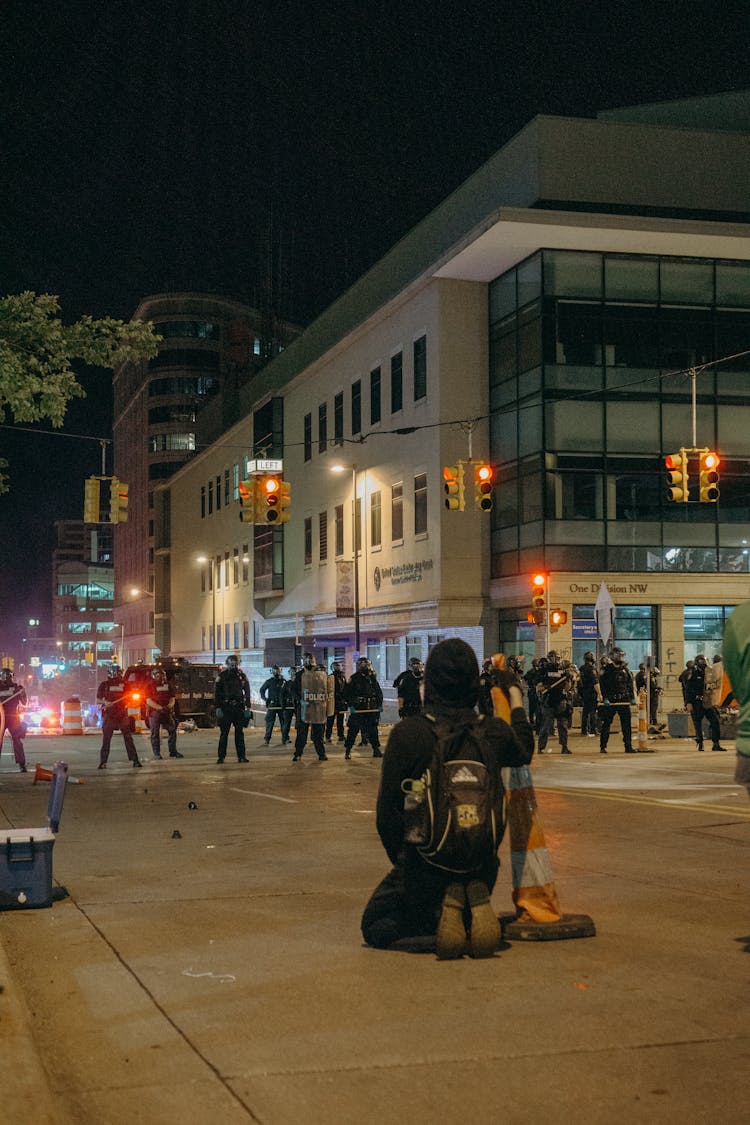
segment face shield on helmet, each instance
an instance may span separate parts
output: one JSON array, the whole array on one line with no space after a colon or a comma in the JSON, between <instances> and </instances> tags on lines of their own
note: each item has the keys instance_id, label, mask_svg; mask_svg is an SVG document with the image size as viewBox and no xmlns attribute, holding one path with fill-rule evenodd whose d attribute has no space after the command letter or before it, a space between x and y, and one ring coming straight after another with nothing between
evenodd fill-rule
<instances>
[{"instance_id":1,"label":"face shield on helmet","mask_svg":"<svg viewBox=\"0 0 750 1125\"><path fill-rule=\"evenodd\" d=\"M7 685L12 682L12 670L5 668L0 671L0 682Z\"/></svg>"},{"instance_id":2,"label":"face shield on helmet","mask_svg":"<svg viewBox=\"0 0 750 1125\"><path fill-rule=\"evenodd\" d=\"M239 658L235 655L229 655L225 661L227 668L232 669L237 669L239 666Z\"/></svg>"},{"instance_id":3,"label":"face shield on helmet","mask_svg":"<svg viewBox=\"0 0 750 1125\"><path fill-rule=\"evenodd\" d=\"M614 663L620 665L626 662L625 658L625 654L623 650L619 648L613 649L612 658Z\"/></svg>"},{"instance_id":4,"label":"face shield on helmet","mask_svg":"<svg viewBox=\"0 0 750 1125\"><path fill-rule=\"evenodd\" d=\"M304 656L304 666L307 670L317 668L317 662L315 656L307 652Z\"/></svg>"},{"instance_id":5,"label":"face shield on helmet","mask_svg":"<svg viewBox=\"0 0 750 1125\"><path fill-rule=\"evenodd\" d=\"M368 673L372 671L372 666L368 657L361 657L357 659L356 670L359 672Z\"/></svg>"},{"instance_id":6,"label":"face shield on helmet","mask_svg":"<svg viewBox=\"0 0 750 1125\"><path fill-rule=\"evenodd\" d=\"M109 668L108 673L109 678L114 679L119 678L121 674L121 670L120 666L116 664L112 664Z\"/></svg>"},{"instance_id":7,"label":"face shield on helmet","mask_svg":"<svg viewBox=\"0 0 750 1125\"><path fill-rule=\"evenodd\" d=\"M595 663L595 653L589 651L584 654L584 661L587 663Z\"/></svg>"},{"instance_id":8,"label":"face shield on helmet","mask_svg":"<svg viewBox=\"0 0 750 1125\"><path fill-rule=\"evenodd\" d=\"M424 671L424 666L422 661L418 658L412 658L409 663L411 671L416 678L421 678Z\"/></svg>"},{"instance_id":9,"label":"face shield on helmet","mask_svg":"<svg viewBox=\"0 0 750 1125\"><path fill-rule=\"evenodd\" d=\"M272 674L276 677L282 677L282 672L281 667L277 664L272 667Z\"/></svg>"},{"instance_id":10,"label":"face shield on helmet","mask_svg":"<svg viewBox=\"0 0 750 1125\"><path fill-rule=\"evenodd\" d=\"M166 673L162 668L158 667L153 670L153 679L157 682L166 682Z\"/></svg>"},{"instance_id":11,"label":"face shield on helmet","mask_svg":"<svg viewBox=\"0 0 750 1125\"><path fill-rule=\"evenodd\" d=\"M333 661L331 665L331 672L333 673L342 671L342 667L340 661Z\"/></svg>"}]
</instances>

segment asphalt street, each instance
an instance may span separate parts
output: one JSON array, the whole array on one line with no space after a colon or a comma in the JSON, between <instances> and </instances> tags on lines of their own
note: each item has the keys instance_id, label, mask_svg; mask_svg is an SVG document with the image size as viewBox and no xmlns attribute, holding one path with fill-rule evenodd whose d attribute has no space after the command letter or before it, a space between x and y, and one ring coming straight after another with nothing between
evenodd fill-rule
<instances>
[{"instance_id":1,"label":"asphalt street","mask_svg":"<svg viewBox=\"0 0 750 1125\"><path fill-rule=\"evenodd\" d=\"M183 760L152 761L146 737L136 736L145 767L132 770L116 738L107 771L98 771L98 736L27 738L28 775L17 773L7 743L0 759L0 828L44 825L48 783L32 784L34 764L64 759L83 785L68 785L52 867L59 898L49 909L0 912L0 1121L9 1125L96 1125L238 1123L416 1123L471 1119L534 1125L556 1119L596 1123L745 1122L748 1026L750 802L733 780L735 753L698 753L690 740L654 740L655 754L624 755L616 733L604 758L595 739L572 738L573 755L545 754L532 767L540 814L563 910L593 917L596 937L555 942L507 942L491 961L438 962L432 953L379 952L363 946L358 923L367 897L388 866L373 825L380 764L362 749L347 763L335 742L328 762L319 764L310 746L298 765L277 738L265 749L260 730L248 731L249 763L216 765L216 731L182 735ZM499 915L512 908L507 841L493 903Z\"/></svg>"}]
</instances>

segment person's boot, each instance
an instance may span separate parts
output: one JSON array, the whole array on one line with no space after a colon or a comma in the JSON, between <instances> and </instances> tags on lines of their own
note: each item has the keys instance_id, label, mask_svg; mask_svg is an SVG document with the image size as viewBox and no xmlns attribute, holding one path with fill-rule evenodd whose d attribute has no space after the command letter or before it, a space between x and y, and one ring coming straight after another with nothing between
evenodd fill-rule
<instances>
[{"instance_id":1,"label":"person's boot","mask_svg":"<svg viewBox=\"0 0 750 1125\"><path fill-rule=\"evenodd\" d=\"M380 749L374 749L373 752L372 757L375 758L381 758L384 756L383 755Z\"/></svg>"},{"instance_id":2,"label":"person's boot","mask_svg":"<svg viewBox=\"0 0 750 1125\"><path fill-rule=\"evenodd\" d=\"M500 923L491 906L489 893L486 885L480 881L471 881L466 888L466 896L471 910L470 951L472 958L485 958L492 957L499 947L501 936Z\"/></svg>"},{"instance_id":3,"label":"person's boot","mask_svg":"<svg viewBox=\"0 0 750 1125\"><path fill-rule=\"evenodd\" d=\"M703 742L701 742L703 741L697 742L697 750L701 752L705 751L704 750Z\"/></svg>"},{"instance_id":4,"label":"person's boot","mask_svg":"<svg viewBox=\"0 0 750 1125\"><path fill-rule=\"evenodd\" d=\"M468 940L464 922L463 913L466 902L465 888L459 883L452 883L446 888L436 935L436 952L438 959L458 959L468 951Z\"/></svg>"},{"instance_id":5,"label":"person's boot","mask_svg":"<svg viewBox=\"0 0 750 1125\"><path fill-rule=\"evenodd\" d=\"M132 767L135 768L141 768L142 764L138 758L137 756L132 762Z\"/></svg>"},{"instance_id":6,"label":"person's boot","mask_svg":"<svg viewBox=\"0 0 750 1125\"><path fill-rule=\"evenodd\" d=\"M712 747L712 752L726 752L727 748L723 747L718 743L715 743Z\"/></svg>"}]
</instances>

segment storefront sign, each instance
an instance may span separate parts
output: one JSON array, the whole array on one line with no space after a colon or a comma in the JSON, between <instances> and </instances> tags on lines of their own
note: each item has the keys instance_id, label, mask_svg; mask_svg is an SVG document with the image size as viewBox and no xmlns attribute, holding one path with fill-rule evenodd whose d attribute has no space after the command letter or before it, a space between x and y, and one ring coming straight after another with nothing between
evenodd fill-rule
<instances>
[{"instance_id":1,"label":"storefront sign","mask_svg":"<svg viewBox=\"0 0 750 1125\"><path fill-rule=\"evenodd\" d=\"M574 620L572 623L572 636L573 640L587 640L596 641L599 635L597 629L596 621L592 620Z\"/></svg>"},{"instance_id":2,"label":"storefront sign","mask_svg":"<svg viewBox=\"0 0 750 1125\"><path fill-rule=\"evenodd\" d=\"M606 584L610 594L646 594L650 585L646 583L633 582L626 585L619 585ZM596 582L591 582L587 584L570 583L568 589L571 594L592 594L597 595L604 583Z\"/></svg>"},{"instance_id":3,"label":"storefront sign","mask_svg":"<svg viewBox=\"0 0 750 1125\"><path fill-rule=\"evenodd\" d=\"M410 583L417 583L422 581L424 575L433 569L433 559L425 559L387 567L375 567L373 574L373 581L376 590L380 590L382 584L389 583L394 586Z\"/></svg>"}]
</instances>

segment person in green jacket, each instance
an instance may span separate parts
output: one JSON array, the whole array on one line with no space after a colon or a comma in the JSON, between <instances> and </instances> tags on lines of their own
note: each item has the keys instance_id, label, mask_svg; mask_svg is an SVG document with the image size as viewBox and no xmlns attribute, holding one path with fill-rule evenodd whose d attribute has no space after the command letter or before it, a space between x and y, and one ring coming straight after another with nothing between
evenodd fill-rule
<instances>
[{"instance_id":1,"label":"person in green jacket","mask_svg":"<svg viewBox=\"0 0 750 1125\"><path fill-rule=\"evenodd\" d=\"M750 797L750 601L734 609L727 619L724 636L723 651L724 666L739 708L736 745L737 751L737 761L734 781L738 784L745 786Z\"/></svg>"}]
</instances>

